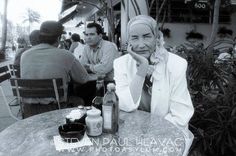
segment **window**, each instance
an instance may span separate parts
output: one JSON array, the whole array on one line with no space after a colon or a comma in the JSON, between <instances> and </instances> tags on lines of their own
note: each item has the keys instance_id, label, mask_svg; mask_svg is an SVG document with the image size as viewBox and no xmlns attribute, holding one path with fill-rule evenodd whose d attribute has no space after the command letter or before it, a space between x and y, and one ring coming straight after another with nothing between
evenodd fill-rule
<instances>
[{"instance_id":1,"label":"window","mask_svg":"<svg viewBox=\"0 0 236 156\"><path fill-rule=\"evenodd\" d=\"M167 0L167 1L160 15L159 16L159 21L163 21L163 17L165 22L190 23L211 23L213 18L213 12L210 8L208 1L200 0L202 1L193 1L186 3L182 0L183 1L177 0ZM222 5L220 9L219 23L229 23L231 22L231 18L230 18L232 10L230 5ZM152 6L150 15L154 18L156 18L156 2L154 2L153 6ZM160 7L163 1L164 0L160 0L158 5L160 9Z\"/></svg>"}]
</instances>

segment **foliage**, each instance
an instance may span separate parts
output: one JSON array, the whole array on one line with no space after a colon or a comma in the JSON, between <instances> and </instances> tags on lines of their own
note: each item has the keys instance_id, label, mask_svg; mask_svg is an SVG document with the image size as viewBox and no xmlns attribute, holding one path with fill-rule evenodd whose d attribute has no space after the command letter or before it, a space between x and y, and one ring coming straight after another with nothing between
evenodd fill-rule
<instances>
[{"instance_id":1,"label":"foliage","mask_svg":"<svg viewBox=\"0 0 236 156\"><path fill-rule=\"evenodd\" d=\"M233 31L229 29L228 29L225 27L220 27L217 33L218 34L224 35L228 35L232 36L233 35Z\"/></svg>"},{"instance_id":2,"label":"foliage","mask_svg":"<svg viewBox=\"0 0 236 156\"><path fill-rule=\"evenodd\" d=\"M195 109L195 113L190 123L190 127L195 137L194 142L192 146L192 151L197 151L202 153L202 155L211 156L231 156L236 155L236 109L236 58L231 58L230 60L224 61L217 60L213 57L209 57L209 55L205 55L208 51L201 46L189 45L181 45L181 47L178 47L176 53L180 55L188 60L188 78L189 88L192 99Z\"/></svg>"},{"instance_id":3,"label":"foliage","mask_svg":"<svg viewBox=\"0 0 236 156\"><path fill-rule=\"evenodd\" d=\"M192 38L197 39L198 39L202 40L204 37L201 33L195 32L193 30L185 34L188 36L186 36L186 40L190 39L194 39Z\"/></svg>"},{"instance_id":4,"label":"foliage","mask_svg":"<svg viewBox=\"0 0 236 156\"><path fill-rule=\"evenodd\" d=\"M40 22L40 14L37 12L29 8L26 10L26 13L24 17L23 23L28 22L29 24L28 29L29 27L28 33L30 33L31 29L30 31L31 27L31 24L35 22L38 23Z\"/></svg>"},{"instance_id":5,"label":"foliage","mask_svg":"<svg viewBox=\"0 0 236 156\"><path fill-rule=\"evenodd\" d=\"M31 23L38 22L36 23L40 22L40 14L37 12L29 8L26 10L26 15L24 17L23 23L27 22Z\"/></svg>"},{"instance_id":6,"label":"foliage","mask_svg":"<svg viewBox=\"0 0 236 156\"><path fill-rule=\"evenodd\" d=\"M170 38L171 37L170 32L172 31L168 28L165 28L161 29L161 31L162 32L164 37Z\"/></svg>"},{"instance_id":7,"label":"foliage","mask_svg":"<svg viewBox=\"0 0 236 156\"><path fill-rule=\"evenodd\" d=\"M19 37L22 36L27 36L28 34L26 33L28 33L25 27L22 26L18 24L16 26L16 33Z\"/></svg>"}]
</instances>

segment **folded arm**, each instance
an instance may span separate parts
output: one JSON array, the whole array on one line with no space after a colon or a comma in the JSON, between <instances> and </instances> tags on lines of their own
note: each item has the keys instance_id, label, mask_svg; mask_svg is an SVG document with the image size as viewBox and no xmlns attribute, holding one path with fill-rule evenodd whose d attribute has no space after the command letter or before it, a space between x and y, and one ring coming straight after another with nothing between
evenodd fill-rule
<instances>
[{"instance_id":1,"label":"folded arm","mask_svg":"<svg viewBox=\"0 0 236 156\"><path fill-rule=\"evenodd\" d=\"M110 47L105 49L107 51L103 52L103 55L99 63L94 65L95 64L89 64L89 68L91 71L92 72L98 74L96 73L102 74L106 74L112 70L113 68L113 62L116 57L117 57L118 53L118 52L113 45L110 45Z\"/></svg>"}]
</instances>

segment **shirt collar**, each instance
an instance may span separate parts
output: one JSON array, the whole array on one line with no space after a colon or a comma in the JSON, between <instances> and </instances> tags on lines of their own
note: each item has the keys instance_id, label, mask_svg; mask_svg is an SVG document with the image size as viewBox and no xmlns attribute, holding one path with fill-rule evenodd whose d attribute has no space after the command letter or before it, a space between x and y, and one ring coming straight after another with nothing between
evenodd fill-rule
<instances>
[{"instance_id":1,"label":"shirt collar","mask_svg":"<svg viewBox=\"0 0 236 156\"><path fill-rule=\"evenodd\" d=\"M91 49L94 53L95 52L102 47L103 39L101 39L98 44L95 48L91 48L89 45L90 51Z\"/></svg>"}]
</instances>

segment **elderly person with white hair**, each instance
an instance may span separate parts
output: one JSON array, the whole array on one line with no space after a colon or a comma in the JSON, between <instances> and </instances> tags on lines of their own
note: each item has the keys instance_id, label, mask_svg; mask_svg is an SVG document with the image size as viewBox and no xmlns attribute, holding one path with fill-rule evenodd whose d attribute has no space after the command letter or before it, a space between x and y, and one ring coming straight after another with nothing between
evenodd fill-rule
<instances>
[{"instance_id":1,"label":"elderly person with white hair","mask_svg":"<svg viewBox=\"0 0 236 156\"><path fill-rule=\"evenodd\" d=\"M129 112L139 109L164 118L172 123L182 130L185 135L186 144L185 145L185 150L183 155L187 155L193 139L193 135L188 128L188 123L194 112L194 110L187 86L186 74L187 64L186 60L166 50L163 45L164 43L162 35L158 28L157 22L151 17L144 15L140 15L131 19L128 24L127 30L128 48L127 47L128 54L116 59L114 62L114 77L116 84L116 90L119 100L120 109Z\"/></svg>"}]
</instances>

